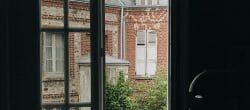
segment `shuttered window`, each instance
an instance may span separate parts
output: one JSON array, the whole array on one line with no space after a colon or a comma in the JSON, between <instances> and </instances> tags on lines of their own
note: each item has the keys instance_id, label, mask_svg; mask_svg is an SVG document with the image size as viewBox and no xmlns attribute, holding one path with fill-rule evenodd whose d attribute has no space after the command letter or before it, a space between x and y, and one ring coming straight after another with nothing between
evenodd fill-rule
<instances>
[{"instance_id":1,"label":"shuttered window","mask_svg":"<svg viewBox=\"0 0 250 110\"><path fill-rule=\"evenodd\" d=\"M157 35L155 30L141 30L143 31L138 31L136 35L136 77L149 77L155 74L156 70L157 60Z\"/></svg>"}]
</instances>

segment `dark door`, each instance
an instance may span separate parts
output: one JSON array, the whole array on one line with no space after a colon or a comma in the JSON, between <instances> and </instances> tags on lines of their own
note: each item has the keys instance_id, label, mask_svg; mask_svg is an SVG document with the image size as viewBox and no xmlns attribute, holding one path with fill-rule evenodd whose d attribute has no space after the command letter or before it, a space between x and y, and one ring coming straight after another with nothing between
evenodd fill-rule
<instances>
[{"instance_id":1,"label":"dark door","mask_svg":"<svg viewBox=\"0 0 250 110\"><path fill-rule=\"evenodd\" d=\"M172 5L171 44L171 110L248 110L250 104L249 97L250 83L249 78L250 70L249 72L250 62L250 39L249 41L250 32L246 26L250 25L249 16L250 9L243 0L237 1L230 0L224 1L213 0L207 1L194 0L192 1L172 1ZM191 92L190 85L193 85Z\"/></svg>"}]
</instances>

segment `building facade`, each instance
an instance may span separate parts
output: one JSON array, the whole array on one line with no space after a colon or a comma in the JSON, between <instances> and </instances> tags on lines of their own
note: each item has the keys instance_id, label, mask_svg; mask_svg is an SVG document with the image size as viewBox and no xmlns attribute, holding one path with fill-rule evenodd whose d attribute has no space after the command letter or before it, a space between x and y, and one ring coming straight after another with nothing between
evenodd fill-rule
<instances>
[{"instance_id":1,"label":"building facade","mask_svg":"<svg viewBox=\"0 0 250 110\"><path fill-rule=\"evenodd\" d=\"M129 80L147 79L154 75L157 69L160 68L167 70L168 52L168 5L166 0L106 0L105 15L105 41L106 55L110 56L117 59L129 61L127 74ZM64 101L64 65L64 44L63 33L59 33L43 32L41 35L41 68L42 86L42 103L59 103ZM90 54L90 34L85 32L81 33L71 32L69 35L69 73L70 91L69 89L70 102L79 102L81 94L80 92L81 86L80 71L79 62L82 57ZM55 27L59 28L63 26L63 0L41 0L41 27ZM69 26L75 28L90 28L90 15L89 0L69 0Z\"/></svg>"}]
</instances>

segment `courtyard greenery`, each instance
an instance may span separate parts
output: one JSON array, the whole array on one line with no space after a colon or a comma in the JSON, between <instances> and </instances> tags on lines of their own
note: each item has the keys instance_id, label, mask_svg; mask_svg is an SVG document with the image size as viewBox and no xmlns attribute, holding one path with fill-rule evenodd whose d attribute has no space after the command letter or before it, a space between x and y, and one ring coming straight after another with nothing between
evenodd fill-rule
<instances>
[{"instance_id":1,"label":"courtyard greenery","mask_svg":"<svg viewBox=\"0 0 250 110\"><path fill-rule=\"evenodd\" d=\"M119 77L117 83L118 84L113 84L107 81L106 86L105 92L106 94L106 110L130 110L132 106L132 101L129 96L131 93L132 95L132 90L129 86L128 83L129 82L125 80L124 73L122 72L120 72Z\"/></svg>"},{"instance_id":2,"label":"courtyard greenery","mask_svg":"<svg viewBox=\"0 0 250 110\"><path fill-rule=\"evenodd\" d=\"M132 81L125 80L123 72L120 72L120 73L117 84L112 84L108 82L106 84L106 109L109 110L167 110L167 78L166 73L163 69L159 69L154 77L152 77L152 80L146 80L138 81L130 80Z\"/></svg>"},{"instance_id":3,"label":"courtyard greenery","mask_svg":"<svg viewBox=\"0 0 250 110\"><path fill-rule=\"evenodd\" d=\"M132 102L133 100L132 110L167 110L167 81L166 72L162 70L164 69L159 69L156 74L152 79L153 80L138 82L139 81L135 81L137 82L131 81L131 84L130 84L133 89Z\"/></svg>"}]
</instances>

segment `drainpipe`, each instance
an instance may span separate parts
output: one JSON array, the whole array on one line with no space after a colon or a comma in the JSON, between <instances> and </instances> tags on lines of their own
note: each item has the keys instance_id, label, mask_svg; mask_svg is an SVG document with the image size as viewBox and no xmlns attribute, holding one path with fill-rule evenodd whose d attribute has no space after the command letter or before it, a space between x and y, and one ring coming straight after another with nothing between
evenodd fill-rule
<instances>
[{"instance_id":1,"label":"drainpipe","mask_svg":"<svg viewBox=\"0 0 250 110\"><path fill-rule=\"evenodd\" d=\"M125 50L124 43L125 43L124 40L124 35L123 37L124 29L123 27L124 23L123 25L124 20L123 22L124 18L123 14L124 12L124 3L120 0L119 1L121 5L121 16L120 14L121 17L120 26L121 24L120 29L120 40L121 38L120 47L121 47L120 52L120 58L123 59L124 59L124 48Z\"/></svg>"},{"instance_id":2,"label":"drainpipe","mask_svg":"<svg viewBox=\"0 0 250 110\"><path fill-rule=\"evenodd\" d=\"M126 53L125 55L126 51L126 19L125 19L128 14L127 12L123 17L123 59L126 59Z\"/></svg>"}]
</instances>

